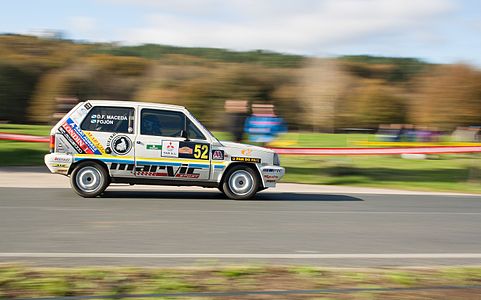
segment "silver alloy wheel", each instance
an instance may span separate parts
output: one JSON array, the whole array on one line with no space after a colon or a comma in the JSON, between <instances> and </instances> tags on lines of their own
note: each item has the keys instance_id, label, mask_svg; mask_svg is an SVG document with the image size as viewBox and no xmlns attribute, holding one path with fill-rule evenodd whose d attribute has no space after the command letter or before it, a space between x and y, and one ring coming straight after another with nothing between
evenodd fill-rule
<instances>
[{"instance_id":1,"label":"silver alloy wheel","mask_svg":"<svg viewBox=\"0 0 481 300\"><path fill-rule=\"evenodd\" d=\"M254 186L254 179L252 175L247 171L243 170L238 170L234 172L233 172L230 177L228 182L230 190L235 194L240 196L245 195L252 191L252 190Z\"/></svg>"},{"instance_id":2,"label":"silver alloy wheel","mask_svg":"<svg viewBox=\"0 0 481 300\"><path fill-rule=\"evenodd\" d=\"M101 173L96 167L87 166L79 170L75 179L78 187L86 192L93 192L97 190L102 184L104 179Z\"/></svg>"}]
</instances>

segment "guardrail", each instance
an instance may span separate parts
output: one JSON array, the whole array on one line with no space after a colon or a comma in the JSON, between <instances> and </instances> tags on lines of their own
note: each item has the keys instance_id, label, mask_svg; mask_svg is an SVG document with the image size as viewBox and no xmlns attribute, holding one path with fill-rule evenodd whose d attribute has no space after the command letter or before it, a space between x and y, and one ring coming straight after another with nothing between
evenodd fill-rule
<instances>
[{"instance_id":1,"label":"guardrail","mask_svg":"<svg viewBox=\"0 0 481 300\"><path fill-rule=\"evenodd\" d=\"M0 140L20 141L21 142L33 142L48 143L50 138L46 137L29 135L18 134L4 133L0 133Z\"/></svg>"},{"instance_id":2,"label":"guardrail","mask_svg":"<svg viewBox=\"0 0 481 300\"><path fill-rule=\"evenodd\" d=\"M481 152L481 146L432 146L428 147L382 148L270 148L279 154L290 155L324 155L328 156L335 155L389 155L412 154L438 154L461 153L477 153Z\"/></svg>"},{"instance_id":3,"label":"guardrail","mask_svg":"<svg viewBox=\"0 0 481 300\"><path fill-rule=\"evenodd\" d=\"M327 156L344 155L389 155L412 154L439 154L462 153L481 153L481 146L424 146L422 147L412 147L378 148L283 148L273 147L269 148L280 154L287 155L323 155ZM47 143L50 141L48 137L6 133L0 133L0 140L7 140L25 142L32 142Z\"/></svg>"}]
</instances>

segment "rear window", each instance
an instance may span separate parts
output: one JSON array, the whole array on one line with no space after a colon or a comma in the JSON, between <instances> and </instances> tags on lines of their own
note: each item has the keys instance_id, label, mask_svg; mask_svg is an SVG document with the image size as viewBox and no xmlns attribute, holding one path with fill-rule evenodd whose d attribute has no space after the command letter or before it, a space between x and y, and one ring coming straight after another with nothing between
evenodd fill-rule
<instances>
[{"instance_id":1,"label":"rear window","mask_svg":"<svg viewBox=\"0 0 481 300\"><path fill-rule=\"evenodd\" d=\"M86 117L83 121L81 125L81 130L92 131L108 132L123 133L133 133L134 110L133 108L117 107L100 106L96 106L91 109Z\"/></svg>"}]
</instances>

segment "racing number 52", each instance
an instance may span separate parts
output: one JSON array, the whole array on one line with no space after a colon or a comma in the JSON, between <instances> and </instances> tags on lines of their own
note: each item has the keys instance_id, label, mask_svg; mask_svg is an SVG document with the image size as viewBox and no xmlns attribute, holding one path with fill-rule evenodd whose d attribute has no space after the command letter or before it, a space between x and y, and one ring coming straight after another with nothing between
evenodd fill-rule
<instances>
[{"instance_id":1,"label":"racing number 52","mask_svg":"<svg viewBox=\"0 0 481 300\"><path fill-rule=\"evenodd\" d=\"M204 144L196 144L194 148L194 158L199 159L208 159L208 149L209 149L208 145Z\"/></svg>"}]
</instances>

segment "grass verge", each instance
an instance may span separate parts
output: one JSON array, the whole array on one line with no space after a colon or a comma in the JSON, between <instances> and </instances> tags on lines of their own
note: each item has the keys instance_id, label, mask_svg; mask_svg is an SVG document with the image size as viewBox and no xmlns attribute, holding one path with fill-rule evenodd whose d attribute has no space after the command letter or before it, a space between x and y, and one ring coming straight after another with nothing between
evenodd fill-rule
<instances>
[{"instance_id":1,"label":"grass verge","mask_svg":"<svg viewBox=\"0 0 481 300\"><path fill-rule=\"evenodd\" d=\"M413 160L403 159L397 156L281 156L282 166L286 167L286 175L282 182L336 185L343 185L418 190L481 193L481 163L479 154L462 154L458 155L443 155L431 156L427 159L421 160ZM0 141L0 166L10 166L43 165L43 157L48 151L48 145L41 143L26 143L10 141ZM357 142L371 140L373 135L361 134L334 134L312 133L289 133L280 138L287 143L294 141L296 146L303 147L353 147ZM6 132L47 136L51 126L0 124L0 132ZM229 135L224 132L213 132L220 140L229 139Z\"/></svg>"},{"instance_id":2,"label":"grass verge","mask_svg":"<svg viewBox=\"0 0 481 300\"><path fill-rule=\"evenodd\" d=\"M0 265L0 298L60 297L65 296L99 295L110 296L129 294L244 291L333 289L356 288L393 288L456 285L468 286L481 284L481 267L405 269L390 268L374 269L344 269L318 268L306 266L245 266L182 268L142 268L122 267L42 268L19 265ZM368 292L344 294L295 295L295 298L310 299L474 299L481 291L477 290L431 290L408 292ZM250 295L247 299L292 299L294 295L283 296L279 295Z\"/></svg>"},{"instance_id":3,"label":"grass verge","mask_svg":"<svg viewBox=\"0 0 481 300\"><path fill-rule=\"evenodd\" d=\"M391 188L413 190L481 193L481 163L479 154L467 155L442 155L422 160L414 160L404 159L399 156L316 156L281 156L281 163L286 169L286 174L282 182L296 182L314 184L339 185Z\"/></svg>"}]
</instances>

